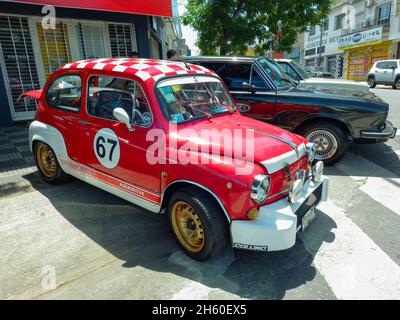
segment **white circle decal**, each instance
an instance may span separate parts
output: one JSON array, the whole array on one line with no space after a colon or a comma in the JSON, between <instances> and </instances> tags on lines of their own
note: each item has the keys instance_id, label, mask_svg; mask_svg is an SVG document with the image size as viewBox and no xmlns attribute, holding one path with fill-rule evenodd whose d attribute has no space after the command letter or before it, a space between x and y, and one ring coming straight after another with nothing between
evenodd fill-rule
<instances>
[{"instance_id":1,"label":"white circle decal","mask_svg":"<svg viewBox=\"0 0 400 320\"><path fill-rule=\"evenodd\" d=\"M98 131L94 139L93 146L96 157L101 164L105 167L109 169L113 169L118 165L120 158L120 149L119 140L117 136L113 130L105 128Z\"/></svg>"}]
</instances>

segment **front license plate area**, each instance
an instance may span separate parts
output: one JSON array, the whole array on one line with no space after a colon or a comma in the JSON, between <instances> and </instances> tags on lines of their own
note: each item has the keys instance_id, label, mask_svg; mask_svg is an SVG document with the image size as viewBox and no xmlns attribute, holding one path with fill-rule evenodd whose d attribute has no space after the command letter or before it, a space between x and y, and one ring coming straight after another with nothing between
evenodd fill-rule
<instances>
[{"instance_id":1,"label":"front license plate area","mask_svg":"<svg viewBox=\"0 0 400 320\"><path fill-rule=\"evenodd\" d=\"M323 185L321 184L302 204L296 212L297 220L297 227L303 231L308 226L315 216L316 210L315 208L321 200L322 196L322 189Z\"/></svg>"},{"instance_id":2,"label":"front license plate area","mask_svg":"<svg viewBox=\"0 0 400 320\"><path fill-rule=\"evenodd\" d=\"M301 230L302 232L306 230L313 219L315 218L316 214L315 206L312 206L307 213L303 216L301 224Z\"/></svg>"}]
</instances>

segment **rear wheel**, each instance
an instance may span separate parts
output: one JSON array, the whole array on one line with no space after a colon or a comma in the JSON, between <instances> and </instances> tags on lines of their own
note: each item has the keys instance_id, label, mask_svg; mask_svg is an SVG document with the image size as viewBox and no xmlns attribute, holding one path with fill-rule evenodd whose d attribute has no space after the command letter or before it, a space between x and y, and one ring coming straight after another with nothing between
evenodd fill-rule
<instances>
[{"instance_id":1,"label":"rear wheel","mask_svg":"<svg viewBox=\"0 0 400 320\"><path fill-rule=\"evenodd\" d=\"M394 83L393 85L393 89L395 89L400 90L400 78L397 78Z\"/></svg>"},{"instance_id":2,"label":"rear wheel","mask_svg":"<svg viewBox=\"0 0 400 320\"><path fill-rule=\"evenodd\" d=\"M188 189L181 189L174 193L169 201L168 210L171 226L175 236L180 246L187 255L197 260L205 260L221 252L228 242L228 235L227 224L224 215L219 206L209 195L200 190Z\"/></svg>"},{"instance_id":3,"label":"rear wheel","mask_svg":"<svg viewBox=\"0 0 400 320\"><path fill-rule=\"evenodd\" d=\"M301 130L301 134L305 137L311 142L314 142L316 146L315 160L320 160L327 164L332 164L339 160L340 158L347 149L348 145L348 140L346 135L341 128L333 124L321 122L321 123L312 124L308 125Z\"/></svg>"},{"instance_id":4,"label":"rear wheel","mask_svg":"<svg viewBox=\"0 0 400 320\"><path fill-rule=\"evenodd\" d=\"M367 82L370 88L375 88L376 86L375 78L372 76L368 77L368 78Z\"/></svg>"},{"instance_id":5,"label":"rear wheel","mask_svg":"<svg viewBox=\"0 0 400 320\"><path fill-rule=\"evenodd\" d=\"M42 142L37 142L34 146L34 154L36 163L39 171L43 179L47 182L51 184L60 184L66 181L68 177L66 173L61 168L55 154L54 150L48 145Z\"/></svg>"}]
</instances>

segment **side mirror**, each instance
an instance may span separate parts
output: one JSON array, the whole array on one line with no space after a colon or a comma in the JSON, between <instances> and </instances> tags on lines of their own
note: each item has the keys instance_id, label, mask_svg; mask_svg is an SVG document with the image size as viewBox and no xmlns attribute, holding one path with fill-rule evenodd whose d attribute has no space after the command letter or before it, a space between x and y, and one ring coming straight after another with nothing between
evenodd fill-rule
<instances>
[{"instance_id":1,"label":"side mirror","mask_svg":"<svg viewBox=\"0 0 400 320\"><path fill-rule=\"evenodd\" d=\"M396 68L396 66L391 66L390 69L395 70Z\"/></svg>"},{"instance_id":2,"label":"side mirror","mask_svg":"<svg viewBox=\"0 0 400 320\"><path fill-rule=\"evenodd\" d=\"M133 129L130 123L130 118L126 111L124 109L120 108L115 108L113 111L113 116L120 122L126 125L129 131L133 131Z\"/></svg>"},{"instance_id":3,"label":"side mirror","mask_svg":"<svg viewBox=\"0 0 400 320\"><path fill-rule=\"evenodd\" d=\"M242 83L242 88L243 88L251 92L251 93L255 93L256 89L254 85L250 85L249 83L245 82Z\"/></svg>"}]
</instances>

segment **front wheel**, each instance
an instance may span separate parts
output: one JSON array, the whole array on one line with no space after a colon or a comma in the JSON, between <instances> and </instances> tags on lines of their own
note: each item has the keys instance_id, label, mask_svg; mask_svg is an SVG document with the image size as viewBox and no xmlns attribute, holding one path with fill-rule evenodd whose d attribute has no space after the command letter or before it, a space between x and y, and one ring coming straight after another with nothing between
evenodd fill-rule
<instances>
[{"instance_id":1,"label":"front wheel","mask_svg":"<svg viewBox=\"0 0 400 320\"><path fill-rule=\"evenodd\" d=\"M187 255L194 259L201 261L217 254L226 246L228 239L228 233L226 219L218 204L207 194L201 190L187 189L183 189L174 193L168 203L168 212L172 229L175 236L180 246Z\"/></svg>"},{"instance_id":2,"label":"front wheel","mask_svg":"<svg viewBox=\"0 0 400 320\"><path fill-rule=\"evenodd\" d=\"M332 164L339 160L340 158L347 149L348 145L348 140L346 135L341 128L333 124L327 123L318 123L309 125L302 130L301 134L305 137L311 142L315 143L316 150L315 159L319 161L323 161L326 165Z\"/></svg>"},{"instance_id":3,"label":"front wheel","mask_svg":"<svg viewBox=\"0 0 400 320\"><path fill-rule=\"evenodd\" d=\"M399 90L400 88L400 78L397 78L394 83L393 85L393 89L395 89Z\"/></svg>"}]
</instances>

